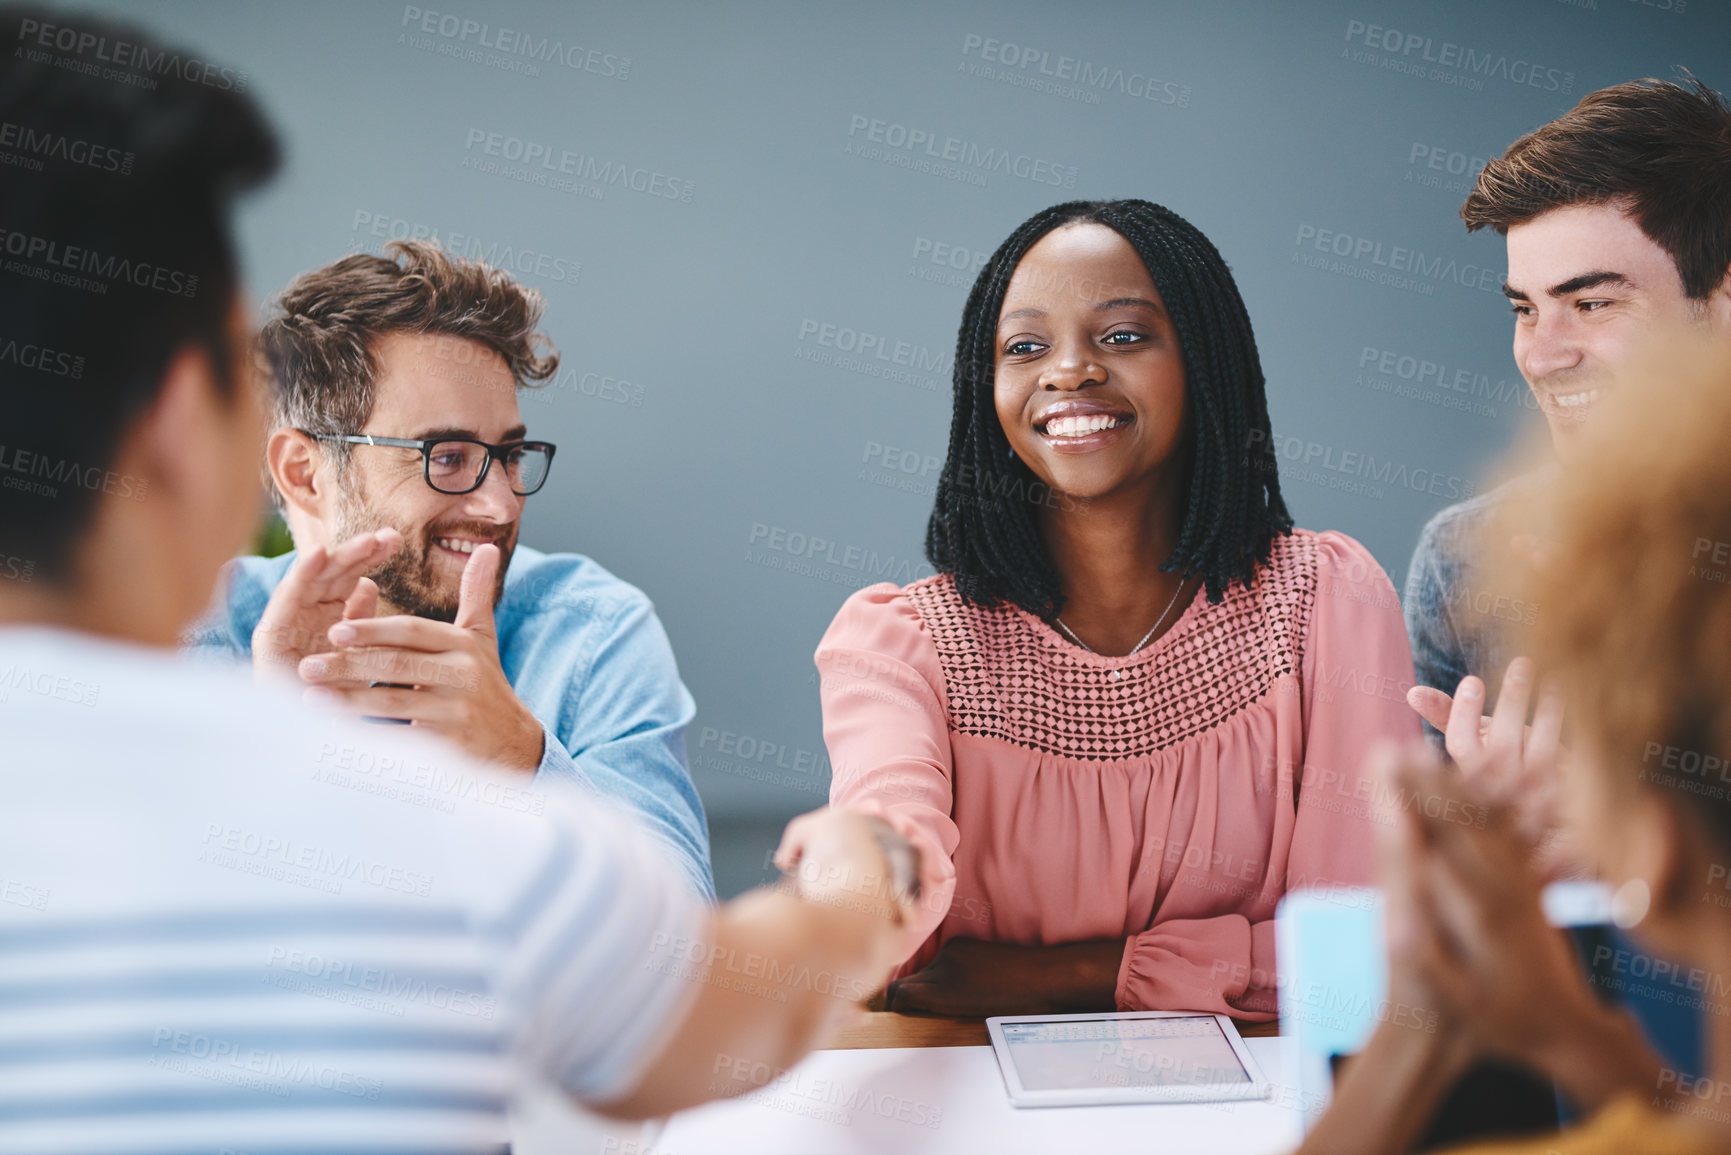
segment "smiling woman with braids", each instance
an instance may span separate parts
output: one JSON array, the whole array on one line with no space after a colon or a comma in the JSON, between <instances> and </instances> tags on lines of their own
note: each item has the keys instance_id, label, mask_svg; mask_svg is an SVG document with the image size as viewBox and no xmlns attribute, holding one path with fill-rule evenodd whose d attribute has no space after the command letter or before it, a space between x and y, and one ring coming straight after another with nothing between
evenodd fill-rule
<instances>
[{"instance_id":1,"label":"smiling woman with braids","mask_svg":"<svg viewBox=\"0 0 1731 1155\"><path fill-rule=\"evenodd\" d=\"M1273 465L1264 383L1248 317L1224 260L1195 228L1162 206L1135 200L1056 205L1021 225L984 267L969 296L958 340L951 440L926 541L935 576L905 587L879 583L848 598L817 650L834 806L881 815L920 847L923 893L889 1009L964 1015L1181 1008L1266 1020L1274 1013L1273 908L1288 888L1364 884L1372 877L1371 788L1358 772L1363 752L1380 737L1415 738L1418 726L1401 698L1413 672L1395 591L1368 552L1345 535L1292 530ZM796 822L778 854L784 866L799 859L801 830Z\"/></svg>"}]
</instances>

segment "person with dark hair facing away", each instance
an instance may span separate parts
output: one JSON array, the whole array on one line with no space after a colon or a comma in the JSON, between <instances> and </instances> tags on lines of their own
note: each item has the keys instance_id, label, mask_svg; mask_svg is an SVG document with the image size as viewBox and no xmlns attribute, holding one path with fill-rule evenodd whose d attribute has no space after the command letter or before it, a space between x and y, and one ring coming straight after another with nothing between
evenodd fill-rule
<instances>
[{"instance_id":1,"label":"person with dark hair facing away","mask_svg":"<svg viewBox=\"0 0 1731 1155\"><path fill-rule=\"evenodd\" d=\"M1132 1009L1188 1009L1266 1021L1275 1015L1274 906L1290 888L1363 884L1371 875L1370 793L1357 768L1372 741L1419 732L1401 697L1411 669L1397 598L1378 563L1350 537L1292 529L1274 467L1263 377L1249 319L1224 260L1202 233L1165 207L1129 200L1055 205L1020 225L984 266L968 298L957 342L952 433L926 541L935 576L904 587L876 584L847 599L816 652L836 808L883 816L922 850L923 898L886 1000L890 1009L968 1015Z\"/></svg>"},{"instance_id":2,"label":"person with dark hair facing away","mask_svg":"<svg viewBox=\"0 0 1731 1155\"><path fill-rule=\"evenodd\" d=\"M1490 227L1507 238L1508 274L1504 289L1514 313L1513 355L1546 420L1550 459L1477 498L1442 510L1424 527L1408 570L1405 604L1418 681L1408 699L1430 724L1432 737L1463 769L1513 802L1545 872L1554 876L1584 871L1591 849L1570 845L1557 813L1559 772L1554 757L1524 761L1492 758L1488 702L1511 692L1524 702L1538 691L1533 664L1518 655L1545 607L1494 585L1473 560L1480 550L1508 548L1511 542L1485 540L1493 532L1512 534L1534 549L1544 536L1542 525L1518 530L1498 520L1506 507L1549 487L1581 485L1601 464L1581 450L1606 404L1620 392L1644 393L1652 383L1633 375L1652 345L1679 331L1731 350L1731 315L1723 306L1731 291L1731 105L1700 82L1643 79L1591 92L1567 113L1523 136L1487 164L1459 212L1469 231ZM1687 1072L1702 1070L1700 1015L1662 990L1654 997L1605 968L1633 948L1618 931L1596 927L1577 934L1598 992L1626 1005L1670 1062ZM1585 998L1560 1024L1581 1056L1604 1055L1615 1045L1642 1047L1620 1010ZM1563 959L1550 988L1583 994L1591 988L1571 960ZM1519 772L1498 777L1497 766L1515 766Z\"/></svg>"},{"instance_id":3,"label":"person with dark hair facing away","mask_svg":"<svg viewBox=\"0 0 1731 1155\"><path fill-rule=\"evenodd\" d=\"M232 199L276 167L276 139L232 72L120 24L0 7L0 117L32 164L8 167L0 195L0 633L0 1149L8 1152L365 1151L500 1152L510 1139L509 1102L533 1080L618 1117L645 1117L753 1087L754 1071L787 1068L887 975L900 940L911 849L884 824L837 812L796 820L806 855L790 884L712 908L623 809L577 791L546 791L529 811L520 779L404 728L368 726L342 711L310 709L276 683L185 660L173 648L182 629L208 603L221 565L257 529L265 415L227 217ZM719 969L736 953L781 976L823 974L827 982L736 983ZM338 552L343 570L320 578L339 606L357 589L366 551Z\"/></svg>"},{"instance_id":4,"label":"person with dark hair facing away","mask_svg":"<svg viewBox=\"0 0 1731 1155\"><path fill-rule=\"evenodd\" d=\"M686 765L684 731L696 712L650 598L586 556L522 547L518 539L529 499L546 484L556 447L529 437L518 395L554 374L559 355L539 328L545 300L501 269L448 254L434 241L396 241L381 256L355 254L299 276L279 294L258 343L270 373L273 428L264 455L273 493L298 548L282 557L238 557L228 569L217 607L185 639L197 652L249 661L255 671L333 698L359 715L402 720L451 741L473 755L532 776L536 788L585 787L625 804L662 841L700 895L714 897L705 812ZM370 550L357 598L345 606L330 600L322 575L345 547ZM387 527L401 538L394 552L367 542ZM340 621L349 632L338 645L327 632Z\"/></svg>"}]
</instances>

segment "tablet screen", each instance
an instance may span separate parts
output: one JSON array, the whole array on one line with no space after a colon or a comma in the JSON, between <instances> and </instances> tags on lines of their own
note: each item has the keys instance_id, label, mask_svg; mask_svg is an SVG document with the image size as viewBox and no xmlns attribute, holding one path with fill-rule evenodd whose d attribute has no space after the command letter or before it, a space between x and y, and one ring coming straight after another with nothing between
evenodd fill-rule
<instances>
[{"instance_id":1,"label":"tablet screen","mask_svg":"<svg viewBox=\"0 0 1731 1155\"><path fill-rule=\"evenodd\" d=\"M1103 1088L1250 1084L1251 1079L1215 1020L1207 1016L1140 1019L1097 1019L1005 1024L1000 1028L1018 1078L1027 1091L1077 1090Z\"/></svg>"}]
</instances>

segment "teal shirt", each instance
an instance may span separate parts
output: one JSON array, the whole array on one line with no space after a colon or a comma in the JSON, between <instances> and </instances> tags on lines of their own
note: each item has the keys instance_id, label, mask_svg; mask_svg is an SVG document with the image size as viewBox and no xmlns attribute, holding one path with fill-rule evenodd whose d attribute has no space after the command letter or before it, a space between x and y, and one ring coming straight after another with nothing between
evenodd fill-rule
<instances>
[{"instance_id":1,"label":"teal shirt","mask_svg":"<svg viewBox=\"0 0 1731 1155\"><path fill-rule=\"evenodd\" d=\"M684 731L695 715L694 701L680 679L669 641L647 596L588 558L570 553L546 554L520 545L515 549L495 616L501 666L515 693L545 729L544 751L535 782L586 786L631 808L649 831L665 843L699 895L714 898L706 817L687 765ZM251 637L271 595L295 558L293 553L276 558L241 557L227 566L215 607L182 638L184 649L249 662Z\"/></svg>"}]
</instances>

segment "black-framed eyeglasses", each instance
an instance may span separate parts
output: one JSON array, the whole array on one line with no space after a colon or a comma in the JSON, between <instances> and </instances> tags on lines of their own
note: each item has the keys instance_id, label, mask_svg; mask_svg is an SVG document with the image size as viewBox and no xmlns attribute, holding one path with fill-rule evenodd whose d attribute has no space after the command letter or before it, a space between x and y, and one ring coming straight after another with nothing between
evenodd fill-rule
<instances>
[{"instance_id":1,"label":"black-framed eyeglasses","mask_svg":"<svg viewBox=\"0 0 1731 1155\"><path fill-rule=\"evenodd\" d=\"M556 446L542 441L517 441L501 444L490 444L475 439L453 438L419 440L360 435L320 434L302 430L306 435L321 441L415 449L422 452L425 482L437 492L456 496L472 492L482 485L492 462L497 458L505 469L513 493L520 496L533 495L546 481Z\"/></svg>"}]
</instances>

